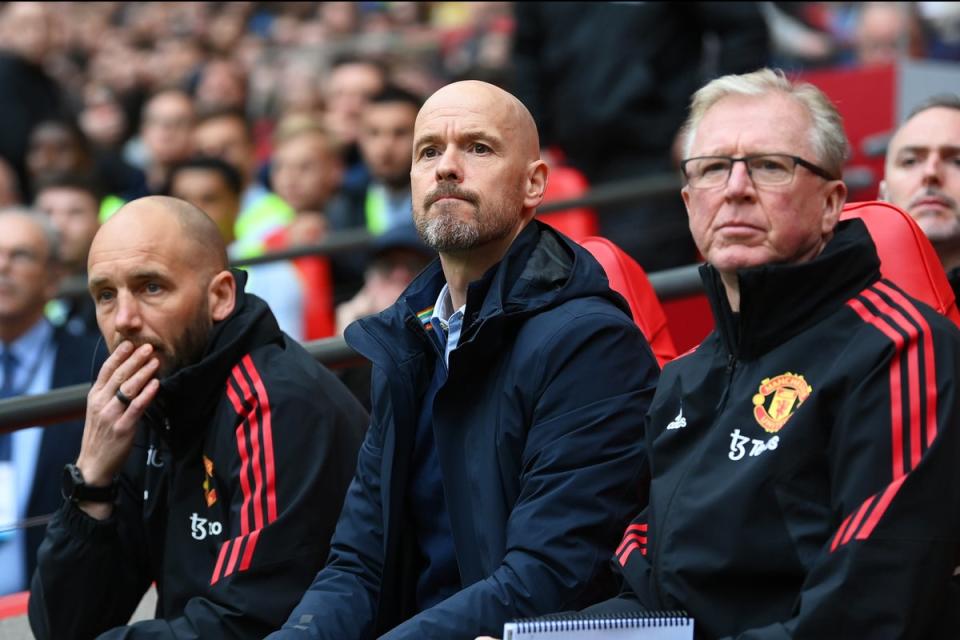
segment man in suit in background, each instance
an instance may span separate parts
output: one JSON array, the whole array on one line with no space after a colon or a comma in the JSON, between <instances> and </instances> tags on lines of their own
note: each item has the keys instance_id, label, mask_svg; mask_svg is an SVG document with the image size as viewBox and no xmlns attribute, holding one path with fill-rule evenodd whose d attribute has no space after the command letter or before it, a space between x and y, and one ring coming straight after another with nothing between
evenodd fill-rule
<instances>
[{"instance_id":1,"label":"man in suit in background","mask_svg":"<svg viewBox=\"0 0 960 640\"><path fill-rule=\"evenodd\" d=\"M99 366L94 357L97 341L93 336L78 336L52 326L44 316L44 306L58 291L61 266L58 234L46 216L23 209L1 209L0 214L0 399L19 395L43 393L55 388L89 381ZM0 595L25 589L36 562L36 553L46 527L21 528L16 522L53 513L61 503L58 470L78 456L82 432L82 421L73 421L48 428L34 427L0 435L0 566L6 568L0 574Z\"/></svg>"},{"instance_id":2,"label":"man in suit in background","mask_svg":"<svg viewBox=\"0 0 960 640\"><path fill-rule=\"evenodd\" d=\"M960 95L947 94L932 97L916 108L901 125L891 140L887 151L884 180L880 183L880 198L905 210L914 218L935 247L955 292L960 296Z\"/></svg>"}]
</instances>

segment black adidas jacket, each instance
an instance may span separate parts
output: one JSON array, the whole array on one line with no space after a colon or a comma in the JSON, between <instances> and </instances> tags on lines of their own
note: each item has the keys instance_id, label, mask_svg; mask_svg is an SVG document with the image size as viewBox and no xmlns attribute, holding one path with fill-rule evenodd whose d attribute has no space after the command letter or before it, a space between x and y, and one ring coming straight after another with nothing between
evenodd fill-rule
<instances>
[{"instance_id":1,"label":"black adidas jacket","mask_svg":"<svg viewBox=\"0 0 960 640\"><path fill-rule=\"evenodd\" d=\"M120 478L120 499L112 517L101 523L66 502L50 524L39 554L39 568L33 577L29 607L30 625L38 638L192 638L260 638L280 626L324 562L346 489L351 478L367 418L364 410L336 378L279 329L271 312L260 299L242 292L245 276L238 274L238 309L214 329L203 361L162 380L160 393L140 426L133 449ZM158 592L157 619L124 626L144 593L155 580Z\"/></svg>"},{"instance_id":2,"label":"black adidas jacket","mask_svg":"<svg viewBox=\"0 0 960 640\"><path fill-rule=\"evenodd\" d=\"M700 638L960 638L960 597L951 577L957 564L960 493L960 402L956 384L960 358L960 332L948 321L880 277L875 249L860 220L842 223L824 252L811 262L792 266L772 265L740 271L741 313L733 316L715 269L701 269L718 327L697 350L665 366L647 422L649 506L627 530L616 556L632 592L610 607L635 599L649 608L685 609L695 618Z\"/></svg>"}]
</instances>

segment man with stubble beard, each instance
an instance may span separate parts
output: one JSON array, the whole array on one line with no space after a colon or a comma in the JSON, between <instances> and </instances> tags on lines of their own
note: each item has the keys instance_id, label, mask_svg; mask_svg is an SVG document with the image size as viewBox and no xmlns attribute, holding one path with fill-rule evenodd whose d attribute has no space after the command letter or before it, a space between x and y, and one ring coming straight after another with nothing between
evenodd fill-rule
<instances>
[{"instance_id":1,"label":"man with stubble beard","mask_svg":"<svg viewBox=\"0 0 960 640\"><path fill-rule=\"evenodd\" d=\"M540 158L537 131L528 110L512 95L484 82L466 81L440 88L420 109L414 128L411 177L414 220L421 238L440 254L385 312L351 323L344 335L349 344L373 363L372 418L326 565L275 638L384 639L455 639L498 630L506 620L590 603L616 591L608 559L638 497L635 481L643 462L642 420L658 377L657 364L621 297L610 290L600 265L581 247L533 218L546 188L548 168Z\"/></svg>"},{"instance_id":2,"label":"man with stubble beard","mask_svg":"<svg viewBox=\"0 0 960 640\"><path fill-rule=\"evenodd\" d=\"M111 352L89 393L82 444L78 460L63 470L64 503L49 526L32 583L29 611L32 629L38 638L260 638L283 621L324 560L365 427L366 413L339 381L280 329L265 302L244 291L245 273L228 269L225 248L216 224L199 209L180 199L155 196L129 202L99 230L91 247L88 264L89 289L96 306L98 325ZM124 626L152 581L159 595L155 619Z\"/></svg>"}]
</instances>

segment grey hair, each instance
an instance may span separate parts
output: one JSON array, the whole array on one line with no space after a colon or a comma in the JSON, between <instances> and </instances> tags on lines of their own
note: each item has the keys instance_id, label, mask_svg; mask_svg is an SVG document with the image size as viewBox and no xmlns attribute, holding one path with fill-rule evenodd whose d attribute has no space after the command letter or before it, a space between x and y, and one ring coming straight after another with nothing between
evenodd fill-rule
<instances>
[{"instance_id":1,"label":"grey hair","mask_svg":"<svg viewBox=\"0 0 960 640\"><path fill-rule=\"evenodd\" d=\"M850 153L850 148L839 112L822 91L810 83L792 83L780 69L764 68L747 74L723 76L710 82L697 91L692 98L689 116L684 124L684 156L689 158L698 126L708 110L723 98L731 95L750 96L761 96L773 93L781 93L792 97L808 111L812 120L811 142L819 164L833 176L840 177L845 163Z\"/></svg>"},{"instance_id":2,"label":"grey hair","mask_svg":"<svg viewBox=\"0 0 960 640\"><path fill-rule=\"evenodd\" d=\"M0 207L0 217L11 215L20 216L28 220L41 230L45 238L48 250L48 263L54 265L61 265L61 234L52 222L49 216L36 210L21 206Z\"/></svg>"}]
</instances>

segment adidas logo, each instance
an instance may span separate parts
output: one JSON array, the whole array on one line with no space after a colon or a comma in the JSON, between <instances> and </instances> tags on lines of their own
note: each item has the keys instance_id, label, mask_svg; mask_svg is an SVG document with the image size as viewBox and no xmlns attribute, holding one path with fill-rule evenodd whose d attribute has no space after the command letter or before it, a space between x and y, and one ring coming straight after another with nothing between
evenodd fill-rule
<instances>
[{"instance_id":1,"label":"adidas logo","mask_svg":"<svg viewBox=\"0 0 960 640\"><path fill-rule=\"evenodd\" d=\"M682 413L682 405L680 411L676 417L668 424L666 428L670 430L678 429L686 427L687 422Z\"/></svg>"}]
</instances>

